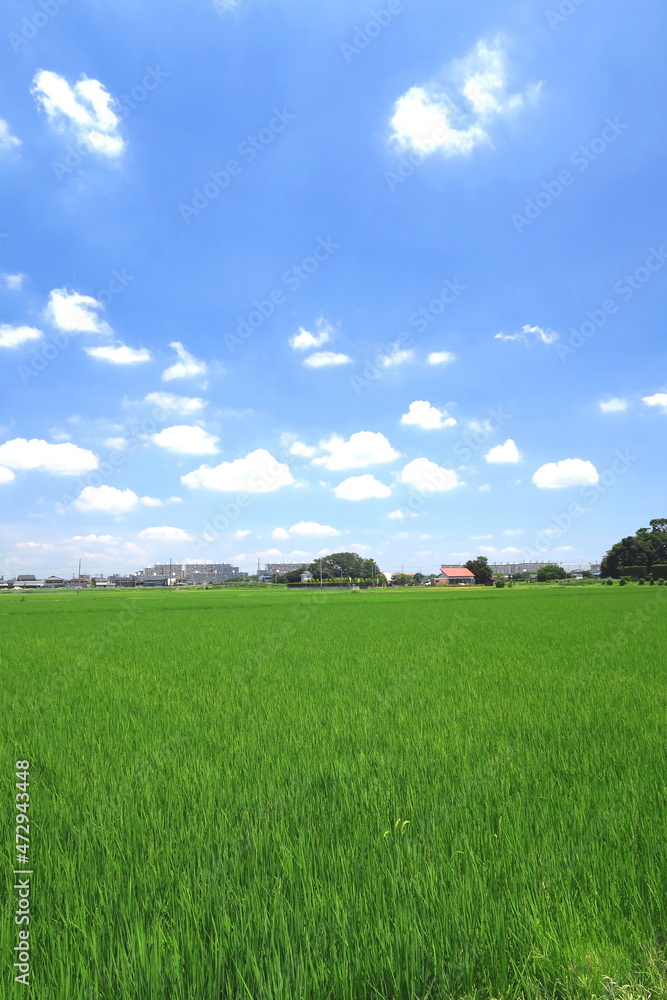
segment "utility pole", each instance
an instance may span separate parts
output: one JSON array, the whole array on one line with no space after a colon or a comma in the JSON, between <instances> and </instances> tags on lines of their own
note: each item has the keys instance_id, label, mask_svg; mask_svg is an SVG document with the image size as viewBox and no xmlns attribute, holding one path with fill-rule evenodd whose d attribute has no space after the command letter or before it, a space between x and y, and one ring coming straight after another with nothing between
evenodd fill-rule
<instances>
[{"instance_id":1,"label":"utility pole","mask_svg":"<svg viewBox=\"0 0 667 1000\"><path fill-rule=\"evenodd\" d=\"M260 560L258 557L257 564L257 589L260 589Z\"/></svg>"},{"instance_id":2,"label":"utility pole","mask_svg":"<svg viewBox=\"0 0 667 1000\"><path fill-rule=\"evenodd\" d=\"M79 557L78 566L78 572L77 589L77 593L80 594L81 574L81 560Z\"/></svg>"},{"instance_id":3,"label":"utility pole","mask_svg":"<svg viewBox=\"0 0 667 1000\"><path fill-rule=\"evenodd\" d=\"M320 587L321 589L323 585L322 580L322 561L321 556L319 560L320 580Z\"/></svg>"}]
</instances>

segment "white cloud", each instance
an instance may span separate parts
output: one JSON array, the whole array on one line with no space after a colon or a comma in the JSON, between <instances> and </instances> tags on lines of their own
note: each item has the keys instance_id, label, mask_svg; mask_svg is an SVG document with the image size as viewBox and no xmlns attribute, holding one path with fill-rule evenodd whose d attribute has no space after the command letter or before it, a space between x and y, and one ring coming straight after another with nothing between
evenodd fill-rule
<instances>
[{"instance_id":1,"label":"white cloud","mask_svg":"<svg viewBox=\"0 0 667 1000\"><path fill-rule=\"evenodd\" d=\"M192 488L206 488L222 491L233 491L257 493L265 493L272 492L284 486L294 484L294 479L287 465L279 462L266 450L258 449L244 457L231 462L224 462L214 468L205 465L180 478L183 483Z\"/></svg>"},{"instance_id":2,"label":"white cloud","mask_svg":"<svg viewBox=\"0 0 667 1000\"><path fill-rule=\"evenodd\" d=\"M407 464L401 472L399 478L401 482L414 488L421 492L444 492L461 485L455 470L443 468L425 458L418 458Z\"/></svg>"},{"instance_id":3,"label":"white cloud","mask_svg":"<svg viewBox=\"0 0 667 1000\"><path fill-rule=\"evenodd\" d=\"M521 459L521 455L515 443L512 439L508 439L504 444L493 447L485 456L486 461L491 464L517 464Z\"/></svg>"},{"instance_id":4,"label":"white cloud","mask_svg":"<svg viewBox=\"0 0 667 1000\"><path fill-rule=\"evenodd\" d=\"M430 365L438 365L451 363L456 360L456 355L447 351L441 351L437 352L432 352L427 355L427 363Z\"/></svg>"},{"instance_id":5,"label":"white cloud","mask_svg":"<svg viewBox=\"0 0 667 1000\"><path fill-rule=\"evenodd\" d=\"M598 405L601 412L605 414L623 412L627 410L627 401L619 398L612 397L604 401L600 401ZM665 397L667 403L667 394Z\"/></svg>"},{"instance_id":6,"label":"white cloud","mask_svg":"<svg viewBox=\"0 0 667 1000\"><path fill-rule=\"evenodd\" d=\"M303 362L305 366L312 368L317 368L346 365L353 361L348 355L329 351L322 351L309 356Z\"/></svg>"},{"instance_id":7,"label":"white cloud","mask_svg":"<svg viewBox=\"0 0 667 1000\"><path fill-rule=\"evenodd\" d=\"M317 320L315 329L315 333L307 330L302 327L299 328L299 333L290 338L289 343L292 348L296 350L304 350L318 348L330 341L333 333L333 327L322 318Z\"/></svg>"},{"instance_id":8,"label":"white cloud","mask_svg":"<svg viewBox=\"0 0 667 1000\"><path fill-rule=\"evenodd\" d=\"M20 290L22 286L25 275L21 273L9 274L5 273L3 276L6 287L11 290Z\"/></svg>"},{"instance_id":9,"label":"white cloud","mask_svg":"<svg viewBox=\"0 0 667 1000\"><path fill-rule=\"evenodd\" d=\"M456 101L438 84L412 87L397 100L391 122L393 139L401 149L412 149L428 156L438 150L447 156L467 155L478 145L491 141L486 127L496 118L509 114L522 106L526 96L534 96L539 88L531 88L527 93L508 96L506 58L499 41L489 44L481 40L469 56L454 63L451 76L457 83L450 91L456 91Z\"/></svg>"},{"instance_id":10,"label":"white cloud","mask_svg":"<svg viewBox=\"0 0 667 1000\"><path fill-rule=\"evenodd\" d=\"M481 541L492 540L494 536L491 534L484 535L478 535L470 536L470 540Z\"/></svg>"},{"instance_id":11,"label":"white cloud","mask_svg":"<svg viewBox=\"0 0 667 1000\"><path fill-rule=\"evenodd\" d=\"M523 529L508 529L501 532L506 536L516 536L520 535L524 533Z\"/></svg>"},{"instance_id":12,"label":"white cloud","mask_svg":"<svg viewBox=\"0 0 667 1000\"><path fill-rule=\"evenodd\" d=\"M560 339L560 335L553 331L536 326L524 325L521 332L507 335L502 332L496 334L494 338L505 342L518 341L527 343L533 338L542 343L550 345Z\"/></svg>"},{"instance_id":13,"label":"white cloud","mask_svg":"<svg viewBox=\"0 0 667 1000\"><path fill-rule=\"evenodd\" d=\"M433 406L427 401L413 401L409 407L409 411L401 417L401 423L409 425L414 425L424 429L441 429L446 427L455 426L457 422L454 418L448 416L446 411L442 411Z\"/></svg>"},{"instance_id":14,"label":"white cloud","mask_svg":"<svg viewBox=\"0 0 667 1000\"><path fill-rule=\"evenodd\" d=\"M121 437L109 437L103 441L104 448L105 447L115 451L123 451L127 446L127 442L125 438Z\"/></svg>"},{"instance_id":15,"label":"white cloud","mask_svg":"<svg viewBox=\"0 0 667 1000\"><path fill-rule=\"evenodd\" d=\"M165 392L153 392L146 395L144 402L156 405L164 410L184 415L198 412L204 409L208 402L198 397L191 397L181 396Z\"/></svg>"},{"instance_id":16,"label":"white cloud","mask_svg":"<svg viewBox=\"0 0 667 1000\"><path fill-rule=\"evenodd\" d=\"M85 350L88 355L96 359L101 360L118 365L132 365L147 362L151 360L151 355L149 350L144 348L140 349L135 349L123 344L112 346L86 347Z\"/></svg>"},{"instance_id":17,"label":"white cloud","mask_svg":"<svg viewBox=\"0 0 667 1000\"><path fill-rule=\"evenodd\" d=\"M7 150L18 147L23 143L11 132L11 128L6 120L0 118L0 150Z\"/></svg>"},{"instance_id":18,"label":"white cloud","mask_svg":"<svg viewBox=\"0 0 667 1000\"><path fill-rule=\"evenodd\" d=\"M414 512L405 511L399 508L390 512L387 517L392 520L402 520L408 518L412 518L420 516Z\"/></svg>"},{"instance_id":19,"label":"white cloud","mask_svg":"<svg viewBox=\"0 0 667 1000\"><path fill-rule=\"evenodd\" d=\"M0 445L0 464L15 470L36 470L61 475L77 475L96 469L99 463L97 458L92 452L69 443L52 444L40 439L30 439L17 438Z\"/></svg>"},{"instance_id":20,"label":"white cloud","mask_svg":"<svg viewBox=\"0 0 667 1000\"><path fill-rule=\"evenodd\" d=\"M522 551L516 547L505 547L499 551L503 554L518 554Z\"/></svg>"},{"instance_id":21,"label":"white cloud","mask_svg":"<svg viewBox=\"0 0 667 1000\"><path fill-rule=\"evenodd\" d=\"M16 548L24 548L46 550L50 549L54 547L46 543L39 543L32 541L22 542L16 544Z\"/></svg>"},{"instance_id":22,"label":"white cloud","mask_svg":"<svg viewBox=\"0 0 667 1000\"><path fill-rule=\"evenodd\" d=\"M207 374L208 368L207 364L190 353L185 348L181 343L176 341L170 343L170 347L177 353L178 360L162 372L162 381L170 381L181 378L192 378L198 376L203 376Z\"/></svg>"},{"instance_id":23,"label":"white cloud","mask_svg":"<svg viewBox=\"0 0 667 1000\"><path fill-rule=\"evenodd\" d=\"M366 431L361 431L351 435L347 442L340 436L334 435L329 439L320 442L320 449L328 454L314 459L312 464L321 465L331 471L343 471L349 469L364 468L370 465L388 463L400 457L400 453L394 450L387 439L383 434Z\"/></svg>"},{"instance_id":24,"label":"white cloud","mask_svg":"<svg viewBox=\"0 0 667 1000\"><path fill-rule=\"evenodd\" d=\"M96 314L104 308L103 304L93 297L80 294L65 288L51 290L44 315L47 319L59 329L68 332L77 332L107 334L112 332L108 324Z\"/></svg>"},{"instance_id":25,"label":"white cloud","mask_svg":"<svg viewBox=\"0 0 667 1000\"><path fill-rule=\"evenodd\" d=\"M182 425L177 425L166 428L151 436L151 440L156 444L173 452L188 454L214 454L218 452L217 443L220 439L198 426Z\"/></svg>"},{"instance_id":26,"label":"white cloud","mask_svg":"<svg viewBox=\"0 0 667 1000\"><path fill-rule=\"evenodd\" d=\"M410 349L399 350L398 346L394 346L390 353L381 355L378 360L379 367L388 368L395 367L414 360L414 351Z\"/></svg>"},{"instance_id":27,"label":"white cloud","mask_svg":"<svg viewBox=\"0 0 667 1000\"><path fill-rule=\"evenodd\" d=\"M42 331L36 328L28 326L14 326L3 324L0 327L0 348L12 348L20 346L25 343L42 339L43 335Z\"/></svg>"},{"instance_id":28,"label":"white cloud","mask_svg":"<svg viewBox=\"0 0 667 1000\"><path fill-rule=\"evenodd\" d=\"M135 508L139 502L138 496L130 489L121 490L107 485L103 485L99 487L88 486L83 489L74 503L75 508L83 512L92 512L96 511L117 514L125 513Z\"/></svg>"},{"instance_id":29,"label":"white cloud","mask_svg":"<svg viewBox=\"0 0 667 1000\"><path fill-rule=\"evenodd\" d=\"M3 466L0 466L0 485L4 485L14 481L16 477L12 470Z\"/></svg>"},{"instance_id":30,"label":"white cloud","mask_svg":"<svg viewBox=\"0 0 667 1000\"><path fill-rule=\"evenodd\" d=\"M146 506L153 507L159 507L163 505L162 499L145 496L140 499L140 503Z\"/></svg>"},{"instance_id":31,"label":"white cloud","mask_svg":"<svg viewBox=\"0 0 667 1000\"><path fill-rule=\"evenodd\" d=\"M391 495L391 489L371 475L367 474L346 479L332 490L337 498L352 501L359 501L367 499L384 499Z\"/></svg>"},{"instance_id":32,"label":"white cloud","mask_svg":"<svg viewBox=\"0 0 667 1000\"><path fill-rule=\"evenodd\" d=\"M65 540L70 542L79 541L105 543L110 543L118 541L118 539L110 535L105 535L90 534L86 535L74 535L71 539Z\"/></svg>"},{"instance_id":33,"label":"white cloud","mask_svg":"<svg viewBox=\"0 0 667 1000\"><path fill-rule=\"evenodd\" d=\"M83 77L72 86L65 78L53 72L41 70L35 74L31 91L37 102L46 113L50 123L60 130L69 129L93 151L111 158L117 157L124 151L125 143L118 131L120 119L113 109L114 100L99 81Z\"/></svg>"},{"instance_id":34,"label":"white cloud","mask_svg":"<svg viewBox=\"0 0 667 1000\"><path fill-rule=\"evenodd\" d=\"M276 540L285 540L289 538L289 533L283 527L279 527L274 529L272 533L272 537Z\"/></svg>"},{"instance_id":35,"label":"white cloud","mask_svg":"<svg viewBox=\"0 0 667 1000\"><path fill-rule=\"evenodd\" d=\"M667 393L656 393L656 394L642 398L642 402L649 406L656 406L662 409L663 413L667 413Z\"/></svg>"},{"instance_id":36,"label":"white cloud","mask_svg":"<svg viewBox=\"0 0 667 1000\"><path fill-rule=\"evenodd\" d=\"M250 530L244 529L239 529L233 533L232 538L235 540L241 540L251 534Z\"/></svg>"},{"instance_id":37,"label":"white cloud","mask_svg":"<svg viewBox=\"0 0 667 1000\"><path fill-rule=\"evenodd\" d=\"M600 477L595 467L591 462L578 459L567 459L554 463L548 463L539 468L533 475L532 480L535 485L540 488L561 488L596 484Z\"/></svg>"},{"instance_id":38,"label":"white cloud","mask_svg":"<svg viewBox=\"0 0 667 1000\"><path fill-rule=\"evenodd\" d=\"M491 491L491 486L488 484L483 484L478 487L478 491L486 493Z\"/></svg>"},{"instance_id":39,"label":"white cloud","mask_svg":"<svg viewBox=\"0 0 667 1000\"><path fill-rule=\"evenodd\" d=\"M153 527L144 529L139 532L139 537L143 539L150 540L173 541L182 542L190 541L192 536L180 528L167 526Z\"/></svg>"},{"instance_id":40,"label":"white cloud","mask_svg":"<svg viewBox=\"0 0 667 1000\"><path fill-rule=\"evenodd\" d=\"M297 535L307 535L319 537L332 536L342 534L339 530L327 525L323 525L316 522L300 522L290 527L290 534Z\"/></svg>"},{"instance_id":41,"label":"white cloud","mask_svg":"<svg viewBox=\"0 0 667 1000\"><path fill-rule=\"evenodd\" d=\"M553 551L559 551L563 552L570 551L574 551L574 550L573 546L557 546L559 547L555 547Z\"/></svg>"}]
</instances>

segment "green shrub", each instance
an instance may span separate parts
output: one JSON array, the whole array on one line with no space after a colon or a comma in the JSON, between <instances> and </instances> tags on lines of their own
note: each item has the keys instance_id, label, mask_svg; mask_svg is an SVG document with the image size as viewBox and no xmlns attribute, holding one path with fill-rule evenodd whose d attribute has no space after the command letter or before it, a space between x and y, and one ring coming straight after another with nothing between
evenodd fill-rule
<instances>
[{"instance_id":1,"label":"green shrub","mask_svg":"<svg viewBox=\"0 0 667 1000\"><path fill-rule=\"evenodd\" d=\"M505 587L505 580L503 579L495 579L495 587L501 589Z\"/></svg>"},{"instance_id":2,"label":"green shrub","mask_svg":"<svg viewBox=\"0 0 667 1000\"><path fill-rule=\"evenodd\" d=\"M655 581L652 579L651 579L649 584L650 586L654 586L655 585Z\"/></svg>"},{"instance_id":3,"label":"green shrub","mask_svg":"<svg viewBox=\"0 0 667 1000\"><path fill-rule=\"evenodd\" d=\"M654 564L651 569L651 573L654 579L665 578L667 577L667 564Z\"/></svg>"},{"instance_id":4,"label":"green shrub","mask_svg":"<svg viewBox=\"0 0 667 1000\"><path fill-rule=\"evenodd\" d=\"M645 580L643 577L639 579L639 584L640 586L644 586L646 581Z\"/></svg>"},{"instance_id":5,"label":"green shrub","mask_svg":"<svg viewBox=\"0 0 667 1000\"><path fill-rule=\"evenodd\" d=\"M622 587L627 585L628 581L626 578L621 578L620 581L620 586L622 586Z\"/></svg>"},{"instance_id":6,"label":"green shrub","mask_svg":"<svg viewBox=\"0 0 667 1000\"><path fill-rule=\"evenodd\" d=\"M665 585L665 581L664 578L660 578L659 580L658 578L658 584L659 586L663 586Z\"/></svg>"},{"instance_id":7,"label":"green shrub","mask_svg":"<svg viewBox=\"0 0 667 1000\"><path fill-rule=\"evenodd\" d=\"M612 580L611 578L607 580L606 583L609 586L613 586L613 578Z\"/></svg>"},{"instance_id":8,"label":"green shrub","mask_svg":"<svg viewBox=\"0 0 667 1000\"><path fill-rule=\"evenodd\" d=\"M634 580L648 576L648 571L646 566L629 566L627 567L623 567L622 572L623 576L629 577Z\"/></svg>"}]
</instances>

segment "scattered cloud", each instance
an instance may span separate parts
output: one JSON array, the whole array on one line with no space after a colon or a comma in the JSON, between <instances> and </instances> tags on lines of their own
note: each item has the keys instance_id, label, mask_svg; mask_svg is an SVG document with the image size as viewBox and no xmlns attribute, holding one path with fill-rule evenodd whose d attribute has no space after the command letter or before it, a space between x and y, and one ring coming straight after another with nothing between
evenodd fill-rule
<instances>
[{"instance_id":1,"label":"scattered cloud","mask_svg":"<svg viewBox=\"0 0 667 1000\"><path fill-rule=\"evenodd\" d=\"M533 87L523 94L507 95L507 60L499 39L489 44L481 40L466 58L456 61L451 68L450 77L453 85L446 88L436 82L411 88L396 101L391 121L392 137L400 150L412 149L427 156L439 150L446 156L458 156L470 154L480 144L491 142L487 128L497 118L508 115L522 107L527 97L535 97L539 88Z\"/></svg>"},{"instance_id":2,"label":"scattered cloud","mask_svg":"<svg viewBox=\"0 0 667 1000\"><path fill-rule=\"evenodd\" d=\"M175 363L164 370L162 374L162 381L169 381L182 378L193 378L199 376L206 376L208 369L207 364L190 353L185 348L180 342L174 341L169 345L176 353L178 359Z\"/></svg>"},{"instance_id":3,"label":"scattered cloud","mask_svg":"<svg viewBox=\"0 0 667 1000\"><path fill-rule=\"evenodd\" d=\"M82 512L102 512L114 514L121 514L132 510L138 505L139 501L138 495L128 488L123 490L106 485L97 487L89 486L83 489L74 503L75 508Z\"/></svg>"},{"instance_id":4,"label":"scattered cloud","mask_svg":"<svg viewBox=\"0 0 667 1000\"><path fill-rule=\"evenodd\" d=\"M151 440L159 446L173 452L187 454L216 454L218 450L217 445L219 438L211 434L199 426L181 425L174 426L165 428L161 431L151 436Z\"/></svg>"},{"instance_id":5,"label":"scattered cloud","mask_svg":"<svg viewBox=\"0 0 667 1000\"><path fill-rule=\"evenodd\" d=\"M14 481L16 477L14 472L10 469L0 465L0 485L4 485Z\"/></svg>"},{"instance_id":6,"label":"scattered cloud","mask_svg":"<svg viewBox=\"0 0 667 1000\"><path fill-rule=\"evenodd\" d=\"M490 492L492 487L488 484L483 484L478 487L478 491L483 493Z\"/></svg>"},{"instance_id":7,"label":"scattered cloud","mask_svg":"<svg viewBox=\"0 0 667 1000\"><path fill-rule=\"evenodd\" d=\"M627 401L619 398L612 397L604 401L600 401L598 405L601 412L605 414L621 412L626 411L628 406ZM664 399L667 401L667 394Z\"/></svg>"},{"instance_id":8,"label":"scattered cloud","mask_svg":"<svg viewBox=\"0 0 667 1000\"><path fill-rule=\"evenodd\" d=\"M401 520L420 516L417 513L409 511L405 511L399 508L390 512L387 517L392 520Z\"/></svg>"},{"instance_id":9,"label":"scattered cloud","mask_svg":"<svg viewBox=\"0 0 667 1000\"><path fill-rule=\"evenodd\" d=\"M312 368L318 368L344 365L352 363L352 359L346 354L327 351L321 351L309 356L303 362L305 366Z\"/></svg>"},{"instance_id":10,"label":"scattered cloud","mask_svg":"<svg viewBox=\"0 0 667 1000\"><path fill-rule=\"evenodd\" d=\"M226 492L268 493L295 482L288 466L281 463L264 449L258 449L241 458L231 462L224 462L215 467L204 465L181 478L182 482L190 488L206 488Z\"/></svg>"},{"instance_id":11,"label":"scattered cloud","mask_svg":"<svg viewBox=\"0 0 667 1000\"><path fill-rule=\"evenodd\" d=\"M3 119L0 119L0 151L7 151L11 149L16 148L22 144L20 140L13 134L7 121Z\"/></svg>"},{"instance_id":12,"label":"scattered cloud","mask_svg":"<svg viewBox=\"0 0 667 1000\"><path fill-rule=\"evenodd\" d=\"M307 535L319 537L333 536L340 535L340 531L330 526L321 524L316 522L304 522L302 521L292 526L289 530L289 534L302 536Z\"/></svg>"},{"instance_id":13,"label":"scattered cloud","mask_svg":"<svg viewBox=\"0 0 667 1000\"><path fill-rule=\"evenodd\" d=\"M20 290L22 286L25 276L24 274L20 273L9 274L5 273L3 277L6 287L10 290Z\"/></svg>"},{"instance_id":14,"label":"scattered cloud","mask_svg":"<svg viewBox=\"0 0 667 1000\"><path fill-rule=\"evenodd\" d=\"M50 123L60 131L73 131L79 139L84 141L88 148L92 151L111 158L121 156L126 144L119 133L120 118L113 110L113 99L100 82L84 76L72 86L64 77L50 71L40 70L34 76L31 91L38 104L45 112Z\"/></svg>"},{"instance_id":15,"label":"scattered cloud","mask_svg":"<svg viewBox=\"0 0 667 1000\"><path fill-rule=\"evenodd\" d=\"M281 434L280 442L281 446L287 449L289 454L297 457L308 458L313 458L317 453L317 448L308 445L298 440L296 435L288 433Z\"/></svg>"},{"instance_id":16,"label":"scattered cloud","mask_svg":"<svg viewBox=\"0 0 667 1000\"><path fill-rule=\"evenodd\" d=\"M139 537L143 539L150 540L185 542L190 541L192 536L180 528L168 526L162 526L160 527L149 527L139 532Z\"/></svg>"},{"instance_id":17,"label":"scattered cloud","mask_svg":"<svg viewBox=\"0 0 667 1000\"><path fill-rule=\"evenodd\" d=\"M409 406L409 411L401 417L401 423L408 425L412 425L417 426L423 429L440 429L457 425L456 420L448 415L446 411L442 411L433 406L427 401L413 401Z\"/></svg>"},{"instance_id":18,"label":"scattered cloud","mask_svg":"<svg viewBox=\"0 0 667 1000\"><path fill-rule=\"evenodd\" d=\"M42 339L43 335L42 331L36 328L28 326L14 326L3 324L0 327L0 348L13 348L18 347L28 342Z\"/></svg>"},{"instance_id":19,"label":"scattered cloud","mask_svg":"<svg viewBox=\"0 0 667 1000\"><path fill-rule=\"evenodd\" d=\"M435 463L425 458L417 458L406 465L401 472L399 478L401 482L414 488L422 493L433 492L443 492L455 488L461 484L456 471L440 467Z\"/></svg>"},{"instance_id":20,"label":"scattered cloud","mask_svg":"<svg viewBox=\"0 0 667 1000\"><path fill-rule=\"evenodd\" d=\"M72 333L80 332L102 334L107 335L112 333L111 327L96 314L104 308L103 304L93 297L70 291L65 288L51 290L45 312L45 318L60 330Z\"/></svg>"},{"instance_id":21,"label":"scattered cloud","mask_svg":"<svg viewBox=\"0 0 667 1000\"><path fill-rule=\"evenodd\" d=\"M91 534L86 535L76 535L65 541L74 542L83 541L91 543L112 543L118 541L115 537L107 534L103 535Z\"/></svg>"},{"instance_id":22,"label":"scattered cloud","mask_svg":"<svg viewBox=\"0 0 667 1000\"><path fill-rule=\"evenodd\" d=\"M661 408L662 412L667 414L667 393L657 393L650 396L642 397L642 402L649 406L653 406Z\"/></svg>"},{"instance_id":23,"label":"scattered cloud","mask_svg":"<svg viewBox=\"0 0 667 1000\"><path fill-rule=\"evenodd\" d=\"M90 451L69 443L52 444L42 439L31 439L17 438L0 445L0 464L14 470L35 470L60 475L79 475L97 468L99 463L97 457Z\"/></svg>"},{"instance_id":24,"label":"scattered cloud","mask_svg":"<svg viewBox=\"0 0 667 1000\"><path fill-rule=\"evenodd\" d=\"M272 537L276 540L285 540L289 538L289 534L288 531L281 527L275 528L272 533Z\"/></svg>"},{"instance_id":25,"label":"scattered cloud","mask_svg":"<svg viewBox=\"0 0 667 1000\"><path fill-rule=\"evenodd\" d=\"M123 344L113 346L86 347L85 350L88 355L96 359L119 365L132 365L147 362L151 360L151 355L149 350L144 348L140 349L135 349Z\"/></svg>"},{"instance_id":26,"label":"scattered cloud","mask_svg":"<svg viewBox=\"0 0 667 1000\"><path fill-rule=\"evenodd\" d=\"M493 447L485 456L486 461L491 464L517 464L521 459L521 455L515 443L512 439L508 439L504 444Z\"/></svg>"},{"instance_id":27,"label":"scattered cloud","mask_svg":"<svg viewBox=\"0 0 667 1000\"><path fill-rule=\"evenodd\" d=\"M427 363L430 365L442 365L451 363L457 360L456 355L447 351L441 351L437 352L432 352L427 355Z\"/></svg>"},{"instance_id":28,"label":"scattered cloud","mask_svg":"<svg viewBox=\"0 0 667 1000\"><path fill-rule=\"evenodd\" d=\"M394 345L390 353L380 355L378 361L379 366L385 369L398 366L405 363L414 361L414 351L411 349L399 349L398 345Z\"/></svg>"},{"instance_id":29,"label":"scattered cloud","mask_svg":"<svg viewBox=\"0 0 667 1000\"><path fill-rule=\"evenodd\" d=\"M127 446L127 440L123 437L108 437L103 442L104 447L108 448L114 451L123 451Z\"/></svg>"},{"instance_id":30,"label":"scattered cloud","mask_svg":"<svg viewBox=\"0 0 667 1000\"><path fill-rule=\"evenodd\" d=\"M383 434L366 431L361 431L351 435L347 442L340 436L334 435L329 439L320 442L320 449L328 454L314 459L313 464L323 466L331 471L343 471L348 469L363 468L372 465L390 462L400 457L400 453L394 450L387 439Z\"/></svg>"},{"instance_id":31,"label":"scattered cloud","mask_svg":"<svg viewBox=\"0 0 667 1000\"><path fill-rule=\"evenodd\" d=\"M535 485L540 488L561 488L596 484L600 477L595 467L591 462L578 459L568 459L557 462L545 464L534 473L532 480Z\"/></svg>"},{"instance_id":32,"label":"scattered cloud","mask_svg":"<svg viewBox=\"0 0 667 1000\"><path fill-rule=\"evenodd\" d=\"M241 540L251 534L251 531L247 529L239 529L233 533L232 538L235 540Z\"/></svg>"},{"instance_id":33,"label":"scattered cloud","mask_svg":"<svg viewBox=\"0 0 667 1000\"><path fill-rule=\"evenodd\" d=\"M494 536L490 534L484 535L476 535L470 536L470 540L481 541L492 540Z\"/></svg>"},{"instance_id":34,"label":"scattered cloud","mask_svg":"<svg viewBox=\"0 0 667 1000\"><path fill-rule=\"evenodd\" d=\"M153 392L146 395L145 400L146 403L153 404L166 411L172 412L183 415L199 412L207 406L208 402L198 397L193 397L181 396L165 392Z\"/></svg>"},{"instance_id":35,"label":"scattered cloud","mask_svg":"<svg viewBox=\"0 0 667 1000\"><path fill-rule=\"evenodd\" d=\"M392 490L369 474L353 477L345 480L332 490L337 498L352 501L359 501L369 499L384 499L391 495Z\"/></svg>"},{"instance_id":36,"label":"scattered cloud","mask_svg":"<svg viewBox=\"0 0 667 1000\"><path fill-rule=\"evenodd\" d=\"M506 342L517 341L525 343L529 343L533 340L549 345L553 344L560 339L560 334L537 326L523 325L521 332L507 335L503 332L497 333L494 338Z\"/></svg>"},{"instance_id":37,"label":"scattered cloud","mask_svg":"<svg viewBox=\"0 0 667 1000\"><path fill-rule=\"evenodd\" d=\"M306 350L320 347L331 340L333 332L333 327L325 319L321 318L316 321L315 332L309 331L302 327L299 328L299 333L290 338L289 343L290 347L296 350Z\"/></svg>"},{"instance_id":38,"label":"scattered cloud","mask_svg":"<svg viewBox=\"0 0 667 1000\"><path fill-rule=\"evenodd\" d=\"M521 535L524 533L523 529L507 529L502 532L503 535L508 536L516 536Z\"/></svg>"}]
</instances>

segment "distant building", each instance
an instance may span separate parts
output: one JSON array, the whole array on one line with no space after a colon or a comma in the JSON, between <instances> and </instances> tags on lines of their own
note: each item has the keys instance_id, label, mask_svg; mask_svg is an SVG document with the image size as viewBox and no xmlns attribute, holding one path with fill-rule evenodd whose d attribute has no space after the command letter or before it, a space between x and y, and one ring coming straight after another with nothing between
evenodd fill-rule
<instances>
[{"instance_id":1,"label":"distant building","mask_svg":"<svg viewBox=\"0 0 667 1000\"><path fill-rule=\"evenodd\" d=\"M300 570L305 570L309 564L304 562L298 563L267 563L264 568L264 573L271 576L276 574L281 575Z\"/></svg>"},{"instance_id":2,"label":"distant building","mask_svg":"<svg viewBox=\"0 0 667 1000\"><path fill-rule=\"evenodd\" d=\"M306 571L301 574L301 582L304 583L313 580L313 574L308 571Z\"/></svg>"},{"instance_id":3,"label":"distant building","mask_svg":"<svg viewBox=\"0 0 667 1000\"><path fill-rule=\"evenodd\" d=\"M35 575L29 574L19 575L16 579L17 583L32 582L36 581Z\"/></svg>"},{"instance_id":4,"label":"distant building","mask_svg":"<svg viewBox=\"0 0 667 1000\"><path fill-rule=\"evenodd\" d=\"M49 576L44 582L46 587L50 587L63 586L65 581L63 579L56 576Z\"/></svg>"},{"instance_id":5,"label":"distant building","mask_svg":"<svg viewBox=\"0 0 667 1000\"><path fill-rule=\"evenodd\" d=\"M437 585L454 585L465 586L474 585L475 581L474 575L469 569L462 567L446 567L442 566L440 576L433 580L433 583Z\"/></svg>"},{"instance_id":6,"label":"distant building","mask_svg":"<svg viewBox=\"0 0 667 1000\"><path fill-rule=\"evenodd\" d=\"M183 564L171 563L164 563L147 567L138 575L145 583L151 580L167 579L170 586L179 581L186 581L197 584L218 583L237 578L241 576L239 568L226 563L187 563Z\"/></svg>"},{"instance_id":7,"label":"distant building","mask_svg":"<svg viewBox=\"0 0 667 1000\"><path fill-rule=\"evenodd\" d=\"M600 573L600 564L587 562L583 563L573 563L557 562L553 560L537 561L499 564L501 563L490 564L490 568L494 574L502 574L508 576L514 576L522 573L537 574L542 567L549 565L558 565L567 572L580 572L587 571L591 572L595 575Z\"/></svg>"}]
</instances>

